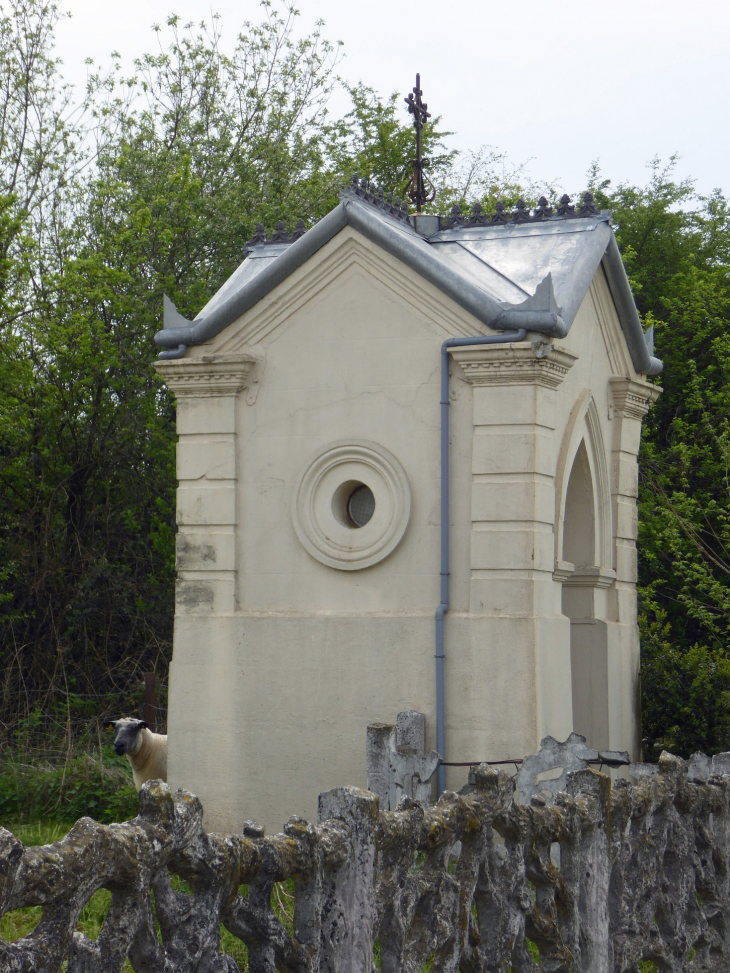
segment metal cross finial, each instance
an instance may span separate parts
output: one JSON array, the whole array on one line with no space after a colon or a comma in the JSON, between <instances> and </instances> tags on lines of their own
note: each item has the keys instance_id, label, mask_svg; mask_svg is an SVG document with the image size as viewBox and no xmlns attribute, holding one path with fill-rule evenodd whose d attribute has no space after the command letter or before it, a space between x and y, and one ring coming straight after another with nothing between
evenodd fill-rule
<instances>
[{"instance_id":1,"label":"metal cross finial","mask_svg":"<svg viewBox=\"0 0 730 973\"><path fill-rule=\"evenodd\" d=\"M421 132L424 125L431 116L427 109L427 104L422 101L422 91L420 87L420 74L416 74L416 85L405 100L408 106L408 110L414 117L414 126L416 130L416 159L410 161L414 170L408 193L410 199L416 206L418 214L420 213L424 204L433 200L435 196L435 187L424 173L424 169L429 166L429 160L421 158Z\"/></svg>"}]
</instances>

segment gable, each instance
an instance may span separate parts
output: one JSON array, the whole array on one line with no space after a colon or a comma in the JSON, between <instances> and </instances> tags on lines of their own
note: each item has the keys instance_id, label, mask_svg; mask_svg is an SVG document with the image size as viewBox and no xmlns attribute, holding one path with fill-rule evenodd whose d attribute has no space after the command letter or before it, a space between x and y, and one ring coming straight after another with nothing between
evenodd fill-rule
<instances>
[{"instance_id":1,"label":"gable","mask_svg":"<svg viewBox=\"0 0 730 973\"><path fill-rule=\"evenodd\" d=\"M577 382L580 388L603 389L611 376L640 377L632 363L630 353L614 302L601 267L599 267L576 314L569 334L559 342L558 347L567 349L578 358L566 382L566 388Z\"/></svg>"},{"instance_id":2,"label":"gable","mask_svg":"<svg viewBox=\"0 0 730 973\"><path fill-rule=\"evenodd\" d=\"M414 274L401 262L391 257L350 227L346 227L324 247L252 308L204 345L195 346L188 351L191 357L213 354L232 354L260 343L269 344L279 330L285 329L298 317L308 314L313 308L327 308L330 312L334 302L345 306L355 291L359 300L375 299L377 294L399 310L413 326L441 339L474 335L483 332L479 322L443 294L437 287Z\"/></svg>"},{"instance_id":3,"label":"gable","mask_svg":"<svg viewBox=\"0 0 730 973\"><path fill-rule=\"evenodd\" d=\"M603 341L605 351L609 361L612 374L616 376L634 376L638 374L632 365L630 352L606 278L602 265L597 271L591 284L588 296L592 304Z\"/></svg>"},{"instance_id":4,"label":"gable","mask_svg":"<svg viewBox=\"0 0 730 973\"><path fill-rule=\"evenodd\" d=\"M302 269L346 230L356 231L374 249L382 253L386 262L400 262L400 287L407 291L412 277L419 279L418 295L438 304L446 300L477 320L477 325L496 331L526 330L550 339L566 337L599 266L603 266L635 370L651 375L661 372L661 363L650 354L618 248L606 215L597 211L587 193L579 213L572 207L560 207L558 215L543 207L531 214L523 206L511 216L500 213L489 219L480 211L470 218L452 217L442 223L441 217L421 215L412 220L400 209L395 217L381 199L366 191L367 203L358 198L362 193L345 193L339 206L292 243L258 234L251 255L191 323L182 317L166 297L163 330L154 337L158 345L172 350L160 353L163 358L183 357L189 347L207 343L260 305L265 315L274 300L297 301L294 284ZM440 292L441 300L435 299L433 290Z\"/></svg>"}]
</instances>

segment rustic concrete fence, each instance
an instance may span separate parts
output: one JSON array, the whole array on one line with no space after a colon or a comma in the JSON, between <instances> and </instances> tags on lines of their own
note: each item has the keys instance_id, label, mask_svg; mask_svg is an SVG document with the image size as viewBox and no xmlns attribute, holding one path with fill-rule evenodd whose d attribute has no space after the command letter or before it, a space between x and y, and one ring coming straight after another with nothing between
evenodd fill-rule
<instances>
[{"instance_id":1,"label":"rustic concrete fence","mask_svg":"<svg viewBox=\"0 0 730 973\"><path fill-rule=\"evenodd\" d=\"M431 808L404 796L396 811L379 811L377 795L348 786L321 795L318 826L293 817L280 835L267 836L253 824L236 836L204 833L201 804L194 796L151 781L140 792L141 812L132 822L105 826L82 818L64 839L52 845L25 849L13 835L0 829L0 914L30 905L43 906L42 918L31 934L11 945L0 941L0 970L56 973L68 959L68 973L116 973L128 955L137 973L234 973L236 962L220 952L219 922L248 946L250 973L374 973L374 944L383 973L421 971L430 959L432 973L524 973L534 970L637 973L641 960L653 960L659 971L730 971L730 778L725 755L686 762L665 753L656 767L637 766L635 782L615 781L586 767L566 772L563 791L533 780L528 803L519 803L514 779L483 764L473 774L471 794L447 793ZM74 932L83 905L101 887L111 890L111 905L97 942ZM294 885L294 917L289 929L272 909L273 884L291 878ZM183 877L191 892L174 891L169 873Z\"/></svg>"}]
</instances>

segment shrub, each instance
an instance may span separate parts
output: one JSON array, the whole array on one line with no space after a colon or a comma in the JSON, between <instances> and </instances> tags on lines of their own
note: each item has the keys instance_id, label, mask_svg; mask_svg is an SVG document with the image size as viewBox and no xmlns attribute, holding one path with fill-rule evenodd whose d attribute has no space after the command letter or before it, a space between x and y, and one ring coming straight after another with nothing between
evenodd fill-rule
<instances>
[{"instance_id":1,"label":"shrub","mask_svg":"<svg viewBox=\"0 0 730 973\"><path fill-rule=\"evenodd\" d=\"M95 752L75 752L64 763L30 762L8 756L0 766L0 821L20 821L41 818L57 821L73 821L83 816L89 816L103 823L125 820L138 814L138 797L131 778L131 771L125 758L117 757L109 747Z\"/></svg>"},{"instance_id":2,"label":"shrub","mask_svg":"<svg viewBox=\"0 0 730 973\"><path fill-rule=\"evenodd\" d=\"M674 644L665 613L654 606L654 614L643 613L640 619L642 639L641 681L642 693L642 722L644 741L644 759L655 761L663 749L685 758L698 751L710 755L730 749L730 660L722 649L699 644L686 648Z\"/></svg>"}]
</instances>

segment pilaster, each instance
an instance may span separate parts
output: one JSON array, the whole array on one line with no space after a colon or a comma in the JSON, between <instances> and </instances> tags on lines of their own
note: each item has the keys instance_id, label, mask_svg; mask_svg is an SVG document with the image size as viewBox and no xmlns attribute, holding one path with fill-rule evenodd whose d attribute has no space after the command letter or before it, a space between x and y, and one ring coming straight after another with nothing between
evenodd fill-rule
<instances>
[{"instance_id":1,"label":"pilaster","mask_svg":"<svg viewBox=\"0 0 730 973\"><path fill-rule=\"evenodd\" d=\"M554 497L554 443L556 391L577 358L569 352L553 348L546 357L537 358L530 344L502 346L477 346L453 349L452 355L473 388L473 424L471 574L471 612L529 616L553 613L552 596ZM535 591L535 581L544 581L543 592Z\"/></svg>"},{"instance_id":2,"label":"pilaster","mask_svg":"<svg viewBox=\"0 0 730 973\"><path fill-rule=\"evenodd\" d=\"M637 536L638 454L640 445L642 420L662 391L661 387L642 381L615 376L609 379L613 404L611 412L613 427L612 458L612 499L616 541L615 566L619 591L619 620L634 624L635 618L627 618L623 600L635 617L635 599L634 590L637 578L636 540ZM630 592L629 599L621 599L620 591L628 585Z\"/></svg>"},{"instance_id":3,"label":"pilaster","mask_svg":"<svg viewBox=\"0 0 730 973\"><path fill-rule=\"evenodd\" d=\"M552 348L545 357L537 357L531 345L523 345L466 347L452 351L473 388L473 417L470 614L501 617L504 636L524 645L524 625L530 630L525 661L530 657L534 675L534 708L527 717L534 728L536 742L547 734L563 739L572 727L569 620L555 612L553 572L554 565L555 465L556 392L577 357L564 350Z\"/></svg>"},{"instance_id":4,"label":"pilaster","mask_svg":"<svg viewBox=\"0 0 730 973\"><path fill-rule=\"evenodd\" d=\"M177 614L224 613L236 610L236 562L237 476L236 464L237 398L242 389L252 385L259 362L253 355L214 355L198 358L157 361L155 367L177 399L177 474L176 609Z\"/></svg>"},{"instance_id":5,"label":"pilaster","mask_svg":"<svg viewBox=\"0 0 730 973\"><path fill-rule=\"evenodd\" d=\"M646 381L614 376L609 379L612 401L611 414L613 431L612 450L612 499L616 549L616 604L617 622L608 625L607 638L608 680L609 746L629 750L637 757L640 753L640 730L635 702L638 691L639 657L640 653L636 598L637 566L636 540L637 536L638 457L642 420L663 389Z\"/></svg>"}]
</instances>

